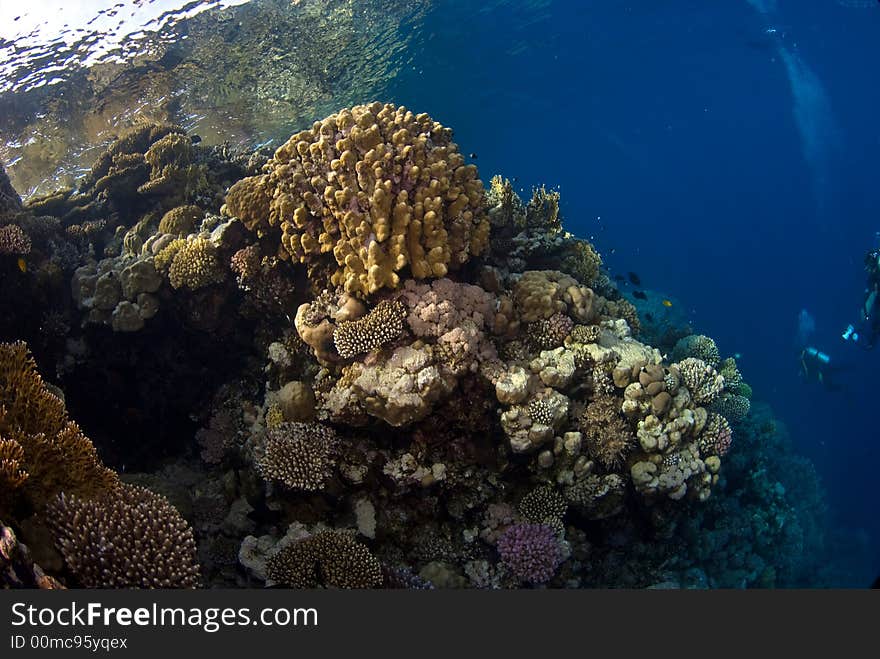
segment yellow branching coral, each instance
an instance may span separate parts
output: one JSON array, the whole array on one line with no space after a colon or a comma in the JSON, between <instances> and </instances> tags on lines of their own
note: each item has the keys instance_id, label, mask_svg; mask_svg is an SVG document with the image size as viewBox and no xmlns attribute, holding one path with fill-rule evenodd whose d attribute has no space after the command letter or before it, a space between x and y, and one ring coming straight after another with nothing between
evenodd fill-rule
<instances>
[{"instance_id":1,"label":"yellow branching coral","mask_svg":"<svg viewBox=\"0 0 880 659\"><path fill-rule=\"evenodd\" d=\"M0 480L0 506L10 505L13 488L27 497L33 506L39 507L59 491L89 496L107 492L119 483L116 474L102 464L92 443L68 417L63 401L49 391L36 369L36 365L23 342L0 344L0 435L3 439L0 448L3 476Z\"/></svg>"},{"instance_id":2,"label":"yellow branching coral","mask_svg":"<svg viewBox=\"0 0 880 659\"><path fill-rule=\"evenodd\" d=\"M0 492L10 492L19 488L27 480L28 476L27 472L21 467L24 460L24 451L18 442L11 440L6 440L0 437Z\"/></svg>"},{"instance_id":3,"label":"yellow branching coral","mask_svg":"<svg viewBox=\"0 0 880 659\"><path fill-rule=\"evenodd\" d=\"M327 261L322 256L331 252L337 265L330 281L347 292L364 296L399 285L399 271L408 266L415 278L442 277L482 251L488 243L489 223L484 210L484 191L475 166L466 164L452 139L452 131L424 114L415 115L404 107L376 102L339 111L289 139L266 165L264 175L242 179L230 188L223 211L242 220L247 227L261 235L273 228L281 229L281 255L316 267Z\"/></svg>"}]
</instances>

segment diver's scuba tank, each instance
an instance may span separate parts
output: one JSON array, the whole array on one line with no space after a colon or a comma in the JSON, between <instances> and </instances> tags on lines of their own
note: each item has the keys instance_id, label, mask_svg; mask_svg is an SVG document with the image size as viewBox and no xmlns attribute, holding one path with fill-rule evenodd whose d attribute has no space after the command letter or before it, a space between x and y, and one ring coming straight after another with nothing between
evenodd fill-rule
<instances>
[{"instance_id":1,"label":"diver's scuba tank","mask_svg":"<svg viewBox=\"0 0 880 659\"><path fill-rule=\"evenodd\" d=\"M825 353L820 351L814 347L811 346L806 348L804 352L808 356L814 358L818 362L823 365L828 365L831 360L830 356Z\"/></svg>"}]
</instances>

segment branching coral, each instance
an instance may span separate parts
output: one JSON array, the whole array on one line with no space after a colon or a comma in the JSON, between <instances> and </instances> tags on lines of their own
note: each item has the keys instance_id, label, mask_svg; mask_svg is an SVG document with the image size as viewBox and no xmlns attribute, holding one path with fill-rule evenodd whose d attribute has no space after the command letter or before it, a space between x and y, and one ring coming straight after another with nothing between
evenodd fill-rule
<instances>
[{"instance_id":1,"label":"branching coral","mask_svg":"<svg viewBox=\"0 0 880 659\"><path fill-rule=\"evenodd\" d=\"M11 224L0 227L0 255L8 255L12 254L25 255L29 253L32 247L30 238L18 225Z\"/></svg>"},{"instance_id":2,"label":"branching coral","mask_svg":"<svg viewBox=\"0 0 880 659\"><path fill-rule=\"evenodd\" d=\"M725 417L716 413L710 413L707 421L698 441L701 455L713 455L724 456L730 448L732 441L732 430L729 423Z\"/></svg>"},{"instance_id":3,"label":"branching coral","mask_svg":"<svg viewBox=\"0 0 880 659\"><path fill-rule=\"evenodd\" d=\"M335 463L338 441L335 431L330 427L315 423L284 422L269 428L262 454L256 464L264 478L279 481L292 489L311 491L321 490Z\"/></svg>"},{"instance_id":4,"label":"branching coral","mask_svg":"<svg viewBox=\"0 0 880 659\"><path fill-rule=\"evenodd\" d=\"M689 357L674 365L681 377L683 383L689 391L694 401L700 404L710 404L719 397L724 388L724 378L711 367L700 359Z\"/></svg>"},{"instance_id":5,"label":"branching coral","mask_svg":"<svg viewBox=\"0 0 880 659\"><path fill-rule=\"evenodd\" d=\"M544 524L559 532L563 529L563 520L568 507L565 500L556 489L550 486L541 486L527 493L520 502L519 511L528 522Z\"/></svg>"},{"instance_id":6,"label":"branching coral","mask_svg":"<svg viewBox=\"0 0 880 659\"><path fill-rule=\"evenodd\" d=\"M199 567L196 556L196 545L192 530L176 509L163 497L144 488L121 483L108 497L88 499L62 494L49 504L47 513L56 535L58 547L79 584L89 588L195 588L199 583Z\"/></svg>"},{"instance_id":7,"label":"branching coral","mask_svg":"<svg viewBox=\"0 0 880 659\"><path fill-rule=\"evenodd\" d=\"M473 165L466 165L451 137L451 131L424 114L415 115L404 107L374 103L343 110L291 137L269 161L262 176L246 178L233 185L226 198L225 212L241 219L247 227L262 235L272 228L281 230L281 252L294 260L312 265L319 264L322 255L332 251L337 266L330 281L350 293L367 295L399 285L399 272L408 265L414 278L442 277L462 264L473 254L480 254L488 243L489 223L484 213L482 184Z\"/></svg>"},{"instance_id":8,"label":"branching coral","mask_svg":"<svg viewBox=\"0 0 880 659\"><path fill-rule=\"evenodd\" d=\"M552 578L562 561L562 553L559 541L553 528L545 524L517 523L507 528L498 540L497 547L503 563L522 581L537 585L545 583Z\"/></svg>"},{"instance_id":9,"label":"branching coral","mask_svg":"<svg viewBox=\"0 0 880 659\"><path fill-rule=\"evenodd\" d=\"M273 581L288 587L301 589L322 586L333 588L352 589L375 588L383 584L381 564L365 545L357 541L352 533L340 531L323 531L285 547L268 559L266 567L268 577Z\"/></svg>"},{"instance_id":10,"label":"branching coral","mask_svg":"<svg viewBox=\"0 0 880 659\"><path fill-rule=\"evenodd\" d=\"M74 422L69 420L63 401L49 390L38 373L35 364L23 342L0 344L0 436L4 444L6 484L15 486L36 508L40 507L59 491L85 496L100 495L112 490L118 482L116 474L102 464L93 445ZM11 498L10 493L5 487L1 492L0 503L8 505ZM19 481L24 472L29 476L24 482Z\"/></svg>"},{"instance_id":11,"label":"branching coral","mask_svg":"<svg viewBox=\"0 0 880 659\"><path fill-rule=\"evenodd\" d=\"M339 323L334 331L333 338L336 349L340 356L347 359L357 355L373 351L398 338L404 332L404 323L407 313L406 308L403 303L397 300L383 300L362 319Z\"/></svg>"},{"instance_id":12,"label":"branching coral","mask_svg":"<svg viewBox=\"0 0 880 659\"><path fill-rule=\"evenodd\" d=\"M184 241L182 245L176 241L171 244L177 246L170 264L168 272L169 281L174 288L187 288L191 290L195 290L220 281L223 275L216 247L210 240L202 237L197 237L190 241ZM170 244L166 249L172 249Z\"/></svg>"}]
</instances>

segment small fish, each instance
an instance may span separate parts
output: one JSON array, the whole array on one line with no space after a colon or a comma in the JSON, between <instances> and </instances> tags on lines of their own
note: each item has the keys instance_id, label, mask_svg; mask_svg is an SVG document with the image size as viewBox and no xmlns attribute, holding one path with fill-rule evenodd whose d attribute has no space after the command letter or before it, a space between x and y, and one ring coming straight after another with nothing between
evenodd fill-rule
<instances>
[{"instance_id":1,"label":"small fish","mask_svg":"<svg viewBox=\"0 0 880 659\"><path fill-rule=\"evenodd\" d=\"M631 271L627 273L629 280L633 285L640 286L641 282L639 276L635 273Z\"/></svg>"},{"instance_id":2,"label":"small fish","mask_svg":"<svg viewBox=\"0 0 880 659\"><path fill-rule=\"evenodd\" d=\"M27 265L25 259L21 257L20 256L17 260L17 264L19 269L22 273L26 273L27 271Z\"/></svg>"},{"instance_id":3,"label":"small fish","mask_svg":"<svg viewBox=\"0 0 880 659\"><path fill-rule=\"evenodd\" d=\"M610 254L612 254L612 255L616 253L616 249L615 248L611 248L610 250Z\"/></svg>"},{"instance_id":4,"label":"small fish","mask_svg":"<svg viewBox=\"0 0 880 659\"><path fill-rule=\"evenodd\" d=\"M479 156L475 153L470 153L469 156L472 159L477 159L478 157Z\"/></svg>"},{"instance_id":5,"label":"small fish","mask_svg":"<svg viewBox=\"0 0 880 659\"><path fill-rule=\"evenodd\" d=\"M662 302L663 306L668 308L673 306L673 304L670 300L666 299L662 300Z\"/></svg>"},{"instance_id":6,"label":"small fish","mask_svg":"<svg viewBox=\"0 0 880 659\"><path fill-rule=\"evenodd\" d=\"M641 300L647 300L647 295L643 292L637 290L633 292L633 297L634 297Z\"/></svg>"}]
</instances>

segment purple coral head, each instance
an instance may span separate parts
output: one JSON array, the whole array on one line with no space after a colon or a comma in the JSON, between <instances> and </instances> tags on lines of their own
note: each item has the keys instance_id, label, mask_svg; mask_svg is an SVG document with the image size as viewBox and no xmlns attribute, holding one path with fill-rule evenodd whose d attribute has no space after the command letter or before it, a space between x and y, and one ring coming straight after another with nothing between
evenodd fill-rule
<instances>
[{"instance_id":1,"label":"purple coral head","mask_svg":"<svg viewBox=\"0 0 880 659\"><path fill-rule=\"evenodd\" d=\"M508 527L498 540L497 546L502 561L520 580L534 584L543 584L551 579L562 561L562 552L559 540L554 530L546 524L526 523L517 523Z\"/></svg>"}]
</instances>

